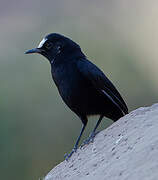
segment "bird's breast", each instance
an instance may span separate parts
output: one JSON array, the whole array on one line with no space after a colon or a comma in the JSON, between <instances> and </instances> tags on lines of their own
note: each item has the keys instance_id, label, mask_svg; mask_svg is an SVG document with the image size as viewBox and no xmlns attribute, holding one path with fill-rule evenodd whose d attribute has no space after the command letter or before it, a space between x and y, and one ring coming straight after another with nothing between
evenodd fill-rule
<instances>
[{"instance_id":1,"label":"bird's breast","mask_svg":"<svg viewBox=\"0 0 158 180\"><path fill-rule=\"evenodd\" d=\"M65 65L67 66L63 66L53 69L52 67L52 76L55 83L62 98L69 107L74 107L76 103L77 102L82 104L85 100L89 94L88 88L89 90L90 86L86 80L84 78L79 72L76 67L72 65L70 66Z\"/></svg>"}]
</instances>

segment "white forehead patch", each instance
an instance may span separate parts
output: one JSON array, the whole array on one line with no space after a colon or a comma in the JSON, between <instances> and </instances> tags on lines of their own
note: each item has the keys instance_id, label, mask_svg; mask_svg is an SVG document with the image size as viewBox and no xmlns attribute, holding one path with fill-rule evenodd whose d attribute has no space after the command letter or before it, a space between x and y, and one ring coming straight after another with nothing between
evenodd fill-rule
<instances>
[{"instance_id":1,"label":"white forehead patch","mask_svg":"<svg viewBox=\"0 0 158 180\"><path fill-rule=\"evenodd\" d=\"M43 44L49 39L45 38L39 43L38 48L40 48L44 45Z\"/></svg>"}]
</instances>

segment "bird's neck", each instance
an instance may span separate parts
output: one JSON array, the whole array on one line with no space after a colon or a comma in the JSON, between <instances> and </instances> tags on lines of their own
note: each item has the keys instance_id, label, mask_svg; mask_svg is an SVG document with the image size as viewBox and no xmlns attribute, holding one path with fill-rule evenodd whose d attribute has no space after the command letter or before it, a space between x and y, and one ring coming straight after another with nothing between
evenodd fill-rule
<instances>
[{"instance_id":1,"label":"bird's neck","mask_svg":"<svg viewBox=\"0 0 158 180\"><path fill-rule=\"evenodd\" d=\"M51 65L55 63L55 64L59 64L64 62L69 61L76 59L76 60L80 58L84 58L86 57L82 51L80 50L82 49L71 49L68 51L62 52L58 54L53 58L50 60Z\"/></svg>"}]
</instances>

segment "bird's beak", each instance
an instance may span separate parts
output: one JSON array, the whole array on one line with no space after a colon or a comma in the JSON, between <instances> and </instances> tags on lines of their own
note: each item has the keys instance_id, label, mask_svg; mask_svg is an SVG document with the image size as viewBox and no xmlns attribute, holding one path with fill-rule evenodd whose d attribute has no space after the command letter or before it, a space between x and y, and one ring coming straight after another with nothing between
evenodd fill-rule
<instances>
[{"instance_id":1,"label":"bird's beak","mask_svg":"<svg viewBox=\"0 0 158 180\"><path fill-rule=\"evenodd\" d=\"M41 53L43 51L39 48L36 48L29 50L24 53L26 54L37 53Z\"/></svg>"}]
</instances>

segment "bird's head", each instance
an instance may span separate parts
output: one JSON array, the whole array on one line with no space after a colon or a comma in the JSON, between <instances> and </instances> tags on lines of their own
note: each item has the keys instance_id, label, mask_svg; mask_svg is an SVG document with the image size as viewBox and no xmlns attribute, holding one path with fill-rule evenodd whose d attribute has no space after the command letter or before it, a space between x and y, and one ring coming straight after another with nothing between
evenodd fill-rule
<instances>
[{"instance_id":1,"label":"bird's head","mask_svg":"<svg viewBox=\"0 0 158 180\"><path fill-rule=\"evenodd\" d=\"M75 52L80 52L81 54L81 50L79 46L79 45L70 39L62 35L56 33L52 33L52 34L47 35L39 44L37 48L32 49L25 52L25 54L29 54L36 53L40 54L46 57L51 63L58 57L62 57L67 58L67 54L68 55L72 56L70 55L77 53Z\"/></svg>"}]
</instances>

